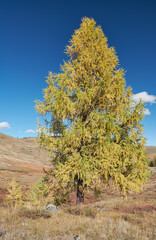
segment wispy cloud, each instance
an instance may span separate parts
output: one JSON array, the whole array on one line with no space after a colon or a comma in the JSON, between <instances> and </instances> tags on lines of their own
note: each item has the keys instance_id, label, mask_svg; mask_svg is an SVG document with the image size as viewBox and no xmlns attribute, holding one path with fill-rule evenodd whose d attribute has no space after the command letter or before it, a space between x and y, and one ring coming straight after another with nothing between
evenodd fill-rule
<instances>
[{"instance_id":1,"label":"wispy cloud","mask_svg":"<svg viewBox=\"0 0 156 240\"><path fill-rule=\"evenodd\" d=\"M145 108L144 110L144 114L147 115L151 115L151 113L148 108Z\"/></svg>"},{"instance_id":2,"label":"wispy cloud","mask_svg":"<svg viewBox=\"0 0 156 240\"><path fill-rule=\"evenodd\" d=\"M10 129L11 128L8 122L0 122L0 129Z\"/></svg>"},{"instance_id":3,"label":"wispy cloud","mask_svg":"<svg viewBox=\"0 0 156 240\"><path fill-rule=\"evenodd\" d=\"M139 102L140 99L144 101L145 102L152 103L156 103L156 96L154 95L150 95L145 91L143 92L141 92L133 95L133 99L135 102Z\"/></svg>"},{"instance_id":4,"label":"wispy cloud","mask_svg":"<svg viewBox=\"0 0 156 240\"><path fill-rule=\"evenodd\" d=\"M26 133L35 133L35 131L31 129L28 129L27 131L26 129Z\"/></svg>"}]
</instances>

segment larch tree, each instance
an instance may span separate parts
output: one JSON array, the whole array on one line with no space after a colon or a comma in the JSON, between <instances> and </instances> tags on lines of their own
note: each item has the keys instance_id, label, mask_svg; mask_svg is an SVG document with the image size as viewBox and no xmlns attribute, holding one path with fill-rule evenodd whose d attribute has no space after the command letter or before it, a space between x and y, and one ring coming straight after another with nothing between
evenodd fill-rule
<instances>
[{"instance_id":1,"label":"larch tree","mask_svg":"<svg viewBox=\"0 0 156 240\"><path fill-rule=\"evenodd\" d=\"M132 98L133 94L131 88L126 88L126 86L123 69L119 68L119 61L114 48L108 46L107 39L100 26L96 26L96 22L92 19L84 17L79 29L74 32L69 44L66 48L66 53L70 59L62 65L60 73L56 74L49 72L47 79L48 86L44 91L44 101L36 101L36 108L38 112L43 118L45 122L44 126L39 128L39 136L40 144L51 152L53 156L53 170L58 181L62 184L63 188L67 187L71 189L76 185L77 193L77 203L83 201L83 192L85 188L89 188L95 186L99 188L103 185L107 186L110 182L120 190L124 196L130 191L140 191L143 184L147 181L149 174L149 170L144 147L145 141L143 134L143 127L141 123L144 116L144 105L141 101L137 104L133 103Z\"/></svg>"}]
</instances>

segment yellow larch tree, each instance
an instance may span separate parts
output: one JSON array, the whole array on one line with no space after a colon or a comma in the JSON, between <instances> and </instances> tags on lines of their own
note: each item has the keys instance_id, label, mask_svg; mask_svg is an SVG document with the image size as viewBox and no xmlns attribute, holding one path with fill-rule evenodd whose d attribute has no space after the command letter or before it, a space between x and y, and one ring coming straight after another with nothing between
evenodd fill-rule
<instances>
[{"instance_id":1,"label":"yellow larch tree","mask_svg":"<svg viewBox=\"0 0 156 240\"><path fill-rule=\"evenodd\" d=\"M147 180L149 175L149 170L144 147L145 141L143 134L143 127L141 123L144 116L144 105L141 101L137 104L133 104L132 99L132 90L126 87L123 69L119 68L119 61L114 48L108 46L107 39L100 26L96 26L96 22L92 19L84 17L79 29L74 32L69 44L66 48L66 53L70 59L62 65L60 73L54 74L50 72L47 81L48 86L44 91L44 101L36 101L36 109L45 121L45 125L39 128L40 144L51 152L54 159L53 163L55 176L62 186L73 189L73 186L77 186L77 204L83 200L83 190L89 187L98 185L99 186L106 185L111 181L125 196L130 190L139 191Z\"/></svg>"}]
</instances>

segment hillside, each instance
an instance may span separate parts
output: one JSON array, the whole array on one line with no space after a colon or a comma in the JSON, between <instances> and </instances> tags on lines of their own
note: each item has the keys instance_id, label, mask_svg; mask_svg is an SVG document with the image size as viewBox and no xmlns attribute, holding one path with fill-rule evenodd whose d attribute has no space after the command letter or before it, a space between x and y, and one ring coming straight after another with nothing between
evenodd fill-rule
<instances>
[{"instance_id":1,"label":"hillside","mask_svg":"<svg viewBox=\"0 0 156 240\"><path fill-rule=\"evenodd\" d=\"M147 146L145 147L148 155L148 159L151 160L155 157L156 157L156 146Z\"/></svg>"},{"instance_id":2,"label":"hillside","mask_svg":"<svg viewBox=\"0 0 156 240\"><path fill-rule=\"evenodd\" d=\"M9 180L15 177L17 181L21 182L24 186L26 186L36 181L39 177L43 175L43 166L46 168L50 162L50 158L47 154L45 150L40 150L36 142L36 138L31 138L17 139L0 133L0 189L5 189Z\"/></svg>"},{"instance_id":3,"label":"hillside","mask_svg":"<svg viewBox=\"0 0 156 240\"><path fill-rule=\"evenodd\" d=\"M8 183L12 178L16 178L16 180L22 184L24 188L27 188L39 179L44 173L42 168L48 169L50 162L50 158L45 150L40 150L35 138L29 138L17 139L7 135L0 133L0 202L3 195L2 193L5 193ZM147 146L146 148L148 155L149 159L152 159L156 154L156 147L151 146Z\"/></svg>"},{"instance_id":4,"label":"hillside","mask_svg":"<svg viewBox=\"0 0 156 240\"><path fill-rule=\"evenodd\" d=\"M46 212L41 209L38 211L34 208L25 208L13 209L4 207L0 204L0 227L0 237L3 235L2 239L18 239L16 240L27 239L60 239L64 240L71 239L75 239L74 236L79 235L81 240L114 239L124 239L145 240L149 239L154 240L156 235L155 229L155 224L156 220L155 216L156 206L156 168L152 168L153 175L150 178L148 183L143 188L143 192L137 193L130 193L127 200L121 198L120 193L113 188L103 189L99 198L95 198L93 194L85 193L85 203L79 206L75 206L76 196L74 192L70 195L71 202L59 207L59 213L54 214ZM0 133L0 203L5 199L7 183L13 177L23 185L23 189L27 189L32 184L43 175L43 166L48 169L48 160L50 160L44 150L40 151L36 143L36 139L34 138L17 139ZM156 155L156 147L146 147L150 159ZM51 231L51 226L53 227Z\"/></svg>"}]
</instances>

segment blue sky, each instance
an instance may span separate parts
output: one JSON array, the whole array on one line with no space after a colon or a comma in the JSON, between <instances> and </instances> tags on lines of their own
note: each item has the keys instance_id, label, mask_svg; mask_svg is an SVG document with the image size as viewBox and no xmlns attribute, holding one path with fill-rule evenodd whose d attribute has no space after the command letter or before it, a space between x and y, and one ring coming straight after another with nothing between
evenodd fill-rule
<instances>
[{"instance_id":1,"label":"blue sky","mask_svg":"<svg viewBox=\"0 0 156 240\"><path fill-rule=\"evenodd\" d=\"M13 0L0 0L0 101L0 132L16 137L21 137L36 136L31 130L36 130L37 126L36 120L38 116L35 110L35 99L42 99L42 89L46 87L45 79L49 71L56 72L60 72L60 65L66 57L64 53L65 47L68 43L75 29L79 28L83 16L92 17L102 28L108 39L109 46L114 46L119 58L120 66L126 70L126 77L127 86L131 86L135 95L135 100L141 97L146 103L146 115L143 122L148 145L156 145L156 129L155 125L156 113L156 28L156 1L132 0L82 0L76 1L72 0L60 0L56 1L50 0Z\"/></svg>"}]
</instances>

